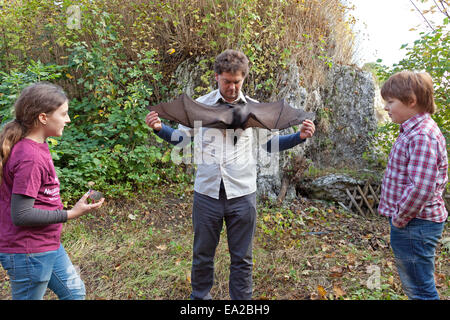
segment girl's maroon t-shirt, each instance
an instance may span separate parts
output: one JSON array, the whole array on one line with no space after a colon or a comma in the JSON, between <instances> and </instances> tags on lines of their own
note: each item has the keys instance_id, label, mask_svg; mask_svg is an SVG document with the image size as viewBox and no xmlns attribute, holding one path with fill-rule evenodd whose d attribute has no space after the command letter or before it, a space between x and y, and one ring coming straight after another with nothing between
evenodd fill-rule
<instances>
[{"instance_id":1,"label":"girl's maroon t-shirt","mask_svg":"<svg viewBox=\"0 0 450 320\"><path fill-rule=\"evenodd\" d=\"M35 198L34 208L49 210L64 209L60 197L60 187L47 142L39 143L32 140L25 138L15 144L3 169L3 178L0 187L0 253L36 253L55 250L59 249L62 223L52 224L44 226L24 227L16 226L11 222L11 194L20 194Z\"/></svg>"}]
</instances>

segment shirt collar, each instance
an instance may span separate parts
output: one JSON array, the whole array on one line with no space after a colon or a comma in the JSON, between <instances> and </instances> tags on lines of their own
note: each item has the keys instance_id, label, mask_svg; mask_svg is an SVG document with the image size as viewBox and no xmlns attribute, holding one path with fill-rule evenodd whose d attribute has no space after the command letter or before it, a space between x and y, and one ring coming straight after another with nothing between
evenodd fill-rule
<instances>
[{"instance_id":1,"label":"shirt collar","mask_svg":"<svg viewBox=\"0 0 450 320\"><path fill-rule=\"evenodd\" d=\"M430 117L429 113L418 113L404 122L400 125L400 132L407 132L414 128L415 126L424 120L429 118Z\"/></svg>"},{"instance_id":2,"label":"shirt collar","mask_svg":"<svg viewBox=\"0 0 450 320\"><path fill-rule=\"evenodd\" d=\"M216 92L216 94L214 98L215 103L221 103L230 104L230 103L231 102L226 101L221 94L219 89L217 89ZM242 91L239 91L239 95L237 99L231 103L232 104L245 103L246 105L247 101Z\"/></svg>"}]
</instances>

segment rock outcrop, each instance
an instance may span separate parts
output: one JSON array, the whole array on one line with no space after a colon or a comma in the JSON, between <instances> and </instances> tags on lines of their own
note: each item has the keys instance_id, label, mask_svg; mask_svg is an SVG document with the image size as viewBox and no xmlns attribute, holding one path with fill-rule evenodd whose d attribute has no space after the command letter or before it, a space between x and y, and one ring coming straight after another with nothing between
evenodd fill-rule
<instances>
[{"instance_id":1,"label":"rock outcrop","mask_svg":"<svg viewBox=\"0 0 450 320\"><path fill-rule=\"evenodd\" d=\"M327 79L323 87L309 91L298 85L301 81L298 66L292 62L287 72L280 74L279 83L279 91L270 98L271 101L285 99L291 106L305 109L316 113L316 132L313 138L289 150L275 155L271 155L278 166L274 166L272 161L268 170L268 161L258 165L258 195L276 198L280 191L282 180L288 170L292 169L292 156L304 156L311 160L313 166L320 168L350 168L357 170L367 167L364 155L370 145L371 139L370 133L377 129L377 112L375 106L379 101L376 85L370 73L348 66L333 66L329 71ZM175 80L183 92L194 95L196 87L202 84L201 78L205 71L198 64L199 58L181 63L175 74ZM295 185L290 185L286 193L288 199L296 196ZM294 129L290 128L279 133L284 134L294 133ZM261 148L258 152L260 158L267 157ZM316 188L316 184L310 184L312 190ZM324 178L325 183L329 180Z\"/></svg>"}]
</instances>

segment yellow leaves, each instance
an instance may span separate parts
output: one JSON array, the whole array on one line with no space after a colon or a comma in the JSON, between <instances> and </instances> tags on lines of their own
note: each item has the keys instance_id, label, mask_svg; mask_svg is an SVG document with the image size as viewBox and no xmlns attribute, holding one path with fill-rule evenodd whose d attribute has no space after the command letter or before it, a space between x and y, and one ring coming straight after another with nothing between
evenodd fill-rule
<instances>
[{"instance_id":1,"label":"yellow leaves","mask_svg":"<svg viewBox=\"0 0 450 320\"><path fill-rule=\"evenodd\" d=\"M53 146L54 146L58 145L58 141L56 139L52 138L47 138L47 141Z\"/></svg>"},{"instance_id":2,"label":"yellow leaves","mask_svg":"<svg viewBox=\"0 0 450 320\"><path fill-rule=\"evenodd\" d=\"M348 253L346 256L346 258L348 265L355 265L356 261L356 255L355 255L352 253Z\"/></svg>"},{"instance_id":3,"label":"yellow leaves","mask_svg":"<svg viewBox=\"0 0 450 320\"><path fill-rule=\"evenodd\" d=\"M311 300L327 300L326 294L327 296L327 292L323 286L319 285L318 285L316 290L318 291L312 293L310 296Z\"/></svg>"},{"instance_id":4,"label":"yellow leaves","mask_svg":"<svg viewBox=\"0 0 450 320\"><path fill-rule=\"evenodd\" d=\"M185 274L185 280L189 285L191 282L191 278L190 274L186 269Z\"/></svg>"},{"instance_id":5,"label":"yellow leaves","mask_svg":"<svg viewBox=\"0 0 450 320\"><path fill-rule=\"evenodd\" d=\"M340 298L346 295L346 293L338 284L334 284L333 287L333 291L335 298Z\"/></svg>"},{"instance_id":6,"label":"yellow leaves","mask_svg":"<svg viewBox=\"0 0 450 320\"><path fill-rule=\"evenodd\" d=\"M450 279L447 279L445 273L440 273L436 272L435 275L436 287L439 288L445 288L445 287L449 288L450 286Z\"/></svg>"},{"instance_id":7,"label":"yellow leaves","mask_svg":"<svg viewBox=\"0 0 450 320\"><path fill-rule=\"evenodd\" d=\"M174 48L170 48L170 49L166 51L170 56L172 54L175 53L175 49Z\"/></svg>"},{"instance_id":8,"label":"yellow leaves","mask_svg":"<svg viewBox=\"0 0 450 320\"><path fill-rule=\"evenodd\" d=\"M105 110L101 109L98 110L98 115L101 117L107 117L111 114L110 113L106 113ZM97 122L99 121L97 120L96 120Z\"/></svg>"},{"instance_id":9,"label":"yellow leaves","mask_svg":"<svg viewBox=\"0 0 450 320\"><path fill-rule=\"evenodd\" d=\"M392 288L394 285L394 277L393 276L389 276L388 281L389 284Z\"/></svg>"},{"instance_id":10,"label":"yellow leaves","mask_svg":"<svg viewBox=\"0 0 450 320\"><path fill-rule=\"evenodd\" d=\"M326 244L322 244L321 246L321 250L324 252L330 251L332 248L330 245Z\"/></svg>"},{"instance_id":11,"label":"yellow leaves","mask_svg":"<svg viewBox=\"0 0 450 320\"><path fill-rule=\"evenodd\" d=\"M311 293L310 295L310 299L313 300L321 300L338 299L345 298L343 297L347 294L345 290L341 288L341 283L334 283L330 292L327 291L322 285L318 285L315 292Z\"/></svg>"},{"instance_id":12,"label":"yellow leaves","mask_svg":"<svg viewBox=\"0 0 450 320\"><path fill-rule=\"evenodd\" d=\"M326 296L327 292L323 287L319 285L318 287L317 285L317 291L319 294L320 299L322 300L326 299Z\"/></svg>"},{"instance_id":13,"label":"yellow leaves","mask_svg":"<svg viewBox=\"0 0 450 320\"><path fill-rule=\"evenodd\" d=\"M163 251L165 251L167 248L167 246L163 244L155 247L158 248L156 249Z\"/></svg>"}]
</instances>

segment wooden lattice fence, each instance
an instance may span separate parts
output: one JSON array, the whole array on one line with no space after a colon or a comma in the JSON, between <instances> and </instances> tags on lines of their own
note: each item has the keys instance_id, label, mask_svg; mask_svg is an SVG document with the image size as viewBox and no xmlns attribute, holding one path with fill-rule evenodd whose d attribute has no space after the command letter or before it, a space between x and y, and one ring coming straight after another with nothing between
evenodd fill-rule
<instances>
[{"instance_id":1,"label":"wooden lattice fence","mask_svg":"<svg viewBox=\"0 0 450 320\"><path fill-rule=\"evenodd\" d=\"M346 188L346 192L348 196L348 201L344 205L348 210L353 211L362 215L363 216L373 215L377 214L377 210L379 202L379 198L381 187L381 185L373 184L370 182L368 180L362 188L358 185L351 190Z\"/></svg>"},{"instance_id":2,"label":"wooden lattice fence","mask_svg":"<svg viewBox=\"0 0 450 320\"><path fill-rule=\"evenodd\" d=\"M363 216L373 215L377 214L379 201L381 190L381 185L373 183L367 181L362 188L358 185L351 190L346 188L346 192L348 196L348 201L342 205L347 209ZM450 212L450 194L444 194L444 200L447 211Z\"/></svg>"}]
</instances>

